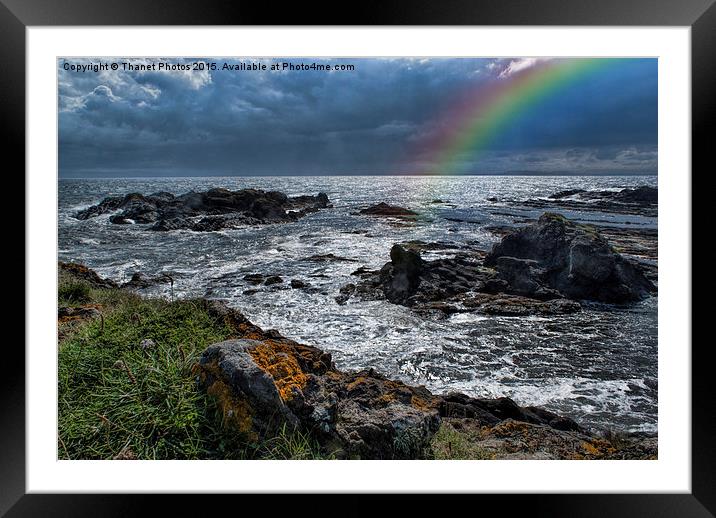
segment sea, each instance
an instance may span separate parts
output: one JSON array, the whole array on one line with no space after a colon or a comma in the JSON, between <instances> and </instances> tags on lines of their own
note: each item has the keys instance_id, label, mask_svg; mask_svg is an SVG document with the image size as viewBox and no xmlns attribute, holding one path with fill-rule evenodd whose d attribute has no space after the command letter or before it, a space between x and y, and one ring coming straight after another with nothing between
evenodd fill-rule
<instances>
[{"instance_id":1,"label":"sea","mask_svg":"<svg viewBox=\"0 0 716 518\"><path fill-rule=\"evenodd\" d=\"M385 301L363 301L352 299L342 306L334 300L342 286L357 280L351 273L361 266L378 269L388 261L392 244L414 240L460 248L489 250L499 238L488 227L517 225L543 211L519 206L521 200L541 198L566 189L617 190L626 187L657 184L657 176L284 176L280 177L206 177L186 178L60 179L58 187L58 260L81 262L119 283L128 281L134 273L173 275L175 285L157 285L144 293L166 297L204 297L225 300L263 329L275 329L285 336L330 352L338 368L348 370L370 368L413 385L424 385L438 394L456 391L479 397L509 396L521 405L538 405L571 418L588 427L601 430L657 432L658 381L657 296L627 307L588 303L581 313L560 316L500 317L467 313L427 316ZM113 225L106 215L83 221L73 215L107 196L165 191L177 194L213 188L278 190L294 196L326 192L334 205L295 222L204 233L188 231L154 232L141 225ZM600 225L656 229L658 219L644 216L572 210L559 212L575 220ZM416 210L421 215L413 224L360 215L357 211L380 201ZM256 288L242 278L253 273L282 276L284 283ZM352 261L310 262L305 258L329 253ZM426 260L455 254L456 250L445 249L422 252ZM309 283L310 289L290 289L291 278Z\"/></svg>"}]
</instances>

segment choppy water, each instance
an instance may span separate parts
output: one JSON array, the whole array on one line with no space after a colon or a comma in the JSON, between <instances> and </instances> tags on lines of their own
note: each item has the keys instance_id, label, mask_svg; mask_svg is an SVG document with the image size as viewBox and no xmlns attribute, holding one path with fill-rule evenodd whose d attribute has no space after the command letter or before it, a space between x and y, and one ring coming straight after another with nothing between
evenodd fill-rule
<instances>
[{"instance_id":1,"label":"choppy water","mask_svg":"<svg viewBox=\"0 0 716 518\"><path fill-rule=\"evenodd\" d=\"M83 262L103 275L123 283L137 270L152 275L162 272L175 272L174 296L206 296L225 299L261 327L278 329L284 335L332 352L338 368L354 369L370 367L413 384L423 384L437 392L456 390L478 396L510 396L522 405L540 405L598 428L655 431L657 426L657 298L648 299L626 310L596 305L572 316L513 318L458 314L448 318L424 318L403 307L384 302L351 301L342 307L333 300L341 286L356 279L349 274L362 264L376 269L386 263L392 243L415 239L448 242L488 249L497 238L483 227L493 224L510 224L517 218L538 215L540 211L519 209L486 201L490 198L529 199L570 188L606 189L640 185L656 185L656 177L225 177L205 178L66 180L59 181L59 260ZM109 195L166 191L179 194L213 187L237 189L250 187L283 191L290 195L327 193L334 206L292 223L210 233L141 231L139 226L111 225L106 216L79 222L71 215ZM423 216L415 225L398 225L380 219L350 214L380 200L418 210ZM656 226L656 218L590 213L563 212L566 216L599 223ZM280 274L287 282L247 296L243 292L252 287L241 279L248 273ZM327 252L359 261L355 262L310 263L300 259ZM289 279L300 279L310 283L314 291L289 289ZM455 207L432 203L435 198L451 202ZM426 260L438 257L438 253L425 253ZM161 286L157 291L168 296L168 287Z\"/></svg>"}]
</instances>

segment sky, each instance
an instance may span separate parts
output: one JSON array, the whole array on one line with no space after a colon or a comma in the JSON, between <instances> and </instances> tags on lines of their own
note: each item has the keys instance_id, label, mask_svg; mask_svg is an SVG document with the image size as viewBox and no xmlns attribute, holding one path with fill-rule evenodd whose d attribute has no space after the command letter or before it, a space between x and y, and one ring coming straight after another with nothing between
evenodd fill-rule
<instances>
[{"instance_id":1,"label":"sky","mask_svg":"<svg viewBox=\"0 0 716 518\"><path fill-rule=\"evenodd\" d=\"M203 58L216 64L216 70L191 70L196 59L58 59L59 177L100 177L307 175L460 174L657 174L657 59L625 59L532 96L515 89L516 108L498 124L485 123L485 136L479 146L464 137L470 124L484 120L496 101L474 103L488 92L510 91L508 87L533 72L559 64L547 59L522 58L340 59L286 58L261 59ZM283 70L284 63L327 66L352 65L353 70ZM124 70L122 63L153 66L156 70ZM86 65L117 63L118 69L93 70ZM237 70L237 65L266 65L266 70ZM445 153L452 141L463 142L456 151ZM158 70L161 63L189 70Z\"/></svg>"}]
</instances>

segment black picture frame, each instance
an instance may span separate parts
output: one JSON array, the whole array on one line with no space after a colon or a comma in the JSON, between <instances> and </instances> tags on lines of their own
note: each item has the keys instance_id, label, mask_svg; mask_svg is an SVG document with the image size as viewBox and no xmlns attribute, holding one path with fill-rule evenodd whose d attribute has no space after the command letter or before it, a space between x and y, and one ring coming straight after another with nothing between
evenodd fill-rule
<instances>
[{"instance_id":1,"label":"black picture frame","mask_svg":"<svg viewBox=\"0 0 716 518\"><path fill-rule=\"evenodd\" d=\"M682 172L691 175L692 187L698 169L704 175L712 165L708 149L713 146L708 130L716 126L716 6L713 0L508 0L386 1L379 3L337 3L313 11L302 3L287 3L279 8L269 3L236 1L220 2L209 0L0 0L0 97L6 164L11 157L16 181L25 169L24 137L25 119L25 31L28 26L97 25L365 25L522 25L691 26L692 76L692 171ZM554 516L714 516L716 512L716 479L714 472L716 421L711 386L712 368L708 358L713 339L692 342L692 493L686 494L602 495L509 495L509 511ZM2 426L0 430L0 516L127 516L150 510L156 496L140 495L47 495L25 494L25 354L14 340L6 340L2 377ZM206 507L195 500L176 495L162 499L163 515L179 508L185 513ZM357 504L367 496L351 495L341 514L363 514L367 506ZM486 502L504 507L505 495L480 495L482 510ZM699 224L694 214L692 235L698 235ZM304 506L294 498L291 506L294 510ZM422 506L422 497L412 500ZM25 276L33 275L26 267Z\"/></svg>"}]
</instances>

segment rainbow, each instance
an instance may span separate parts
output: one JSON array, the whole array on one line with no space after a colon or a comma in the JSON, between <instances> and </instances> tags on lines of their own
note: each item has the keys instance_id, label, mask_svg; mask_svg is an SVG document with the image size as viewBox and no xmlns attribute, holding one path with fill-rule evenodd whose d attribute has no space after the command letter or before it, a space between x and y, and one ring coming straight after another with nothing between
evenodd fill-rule
<instances>
[{"instance_id":1,"label":"rainbow","mask_svg":"<svg viewBox=\"0 0 716 518\"><path fill-rule=\"evenodd\" d=\"M611 58L570 58L537 62L530 67L505 77L500 77L469 92L448 109L441 119L441 130L420 153L425 159L420 162L431 164L422 174L441 175L460 174L461 164L467 157L479 158L480 153L517 119L550 97L558 94L575 82L588 77L623 60Z\"/></svg>"}]
</instances>

